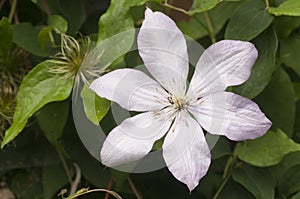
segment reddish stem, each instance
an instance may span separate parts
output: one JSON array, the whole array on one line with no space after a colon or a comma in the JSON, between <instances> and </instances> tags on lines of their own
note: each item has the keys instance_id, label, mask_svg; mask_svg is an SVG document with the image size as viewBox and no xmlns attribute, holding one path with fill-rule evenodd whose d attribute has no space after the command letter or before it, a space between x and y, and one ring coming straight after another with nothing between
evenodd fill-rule
<instances>
[{"instance_id":1,"label":"reddish stem","mask_svg":"<svg viewBox=\"0 0 300 199\"><path fill-rule=\"evenodd\" d=\"M111 177L109 181L107 186L107 190L109 190L109 192L112 188L113 182L113 178ZM109 195L111 195L107 192L105 195L105 198L103 199L109 199Z\"/></svg>"},{"instance_id":2,"label":"reddish stem","mask_svg":"<svg viewBox=\"0 0 300 199\"><path fill-rule=\"evenodd\" d=\"M0 10L1 10L3 6L6 1L7 0L1 0L0 3Z\"/></svg>"}]
</instances>

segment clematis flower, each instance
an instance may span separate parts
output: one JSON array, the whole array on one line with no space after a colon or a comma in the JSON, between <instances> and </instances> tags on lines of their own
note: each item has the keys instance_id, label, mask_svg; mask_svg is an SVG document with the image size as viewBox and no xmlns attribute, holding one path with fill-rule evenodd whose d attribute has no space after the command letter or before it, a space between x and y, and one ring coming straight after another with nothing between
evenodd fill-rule
<instances>
[{"instance_id":1,"label":"clematis flower","mask_svg":"<svg viewBox=\"0 0 300 199\"><path fill-rule=\"evenodd\" d=\"M125 120L110 132L105 141L101 150L101 160L104 165L111 167L141 159L150 152L155 141L161 138L165 139L162 146L163 157L168 168L175 178L186 184L191 192L198 184L200 179L207 173L211 160L210 150L207 144L202 128L211 134L224 135L230 139L236 141L256 138L262 136L270 128L271 123L258 106L253 101L230 92L225 91L227 87L241 84L249 78L252 67L258 56L257 50L252 43L241 41L224 40L214 44L204 51L197 64L189 86L187 84L189 65L186 42L184 36L169 17L159 12L153 12L148 8L145 13L145 19L138 35L138 47L139 53L152 77L138 70L132 69L119 69L102 76L95 80L90 87L100 96L115 102L127 110L143 112Z\"/></svg>"}]
</instances>

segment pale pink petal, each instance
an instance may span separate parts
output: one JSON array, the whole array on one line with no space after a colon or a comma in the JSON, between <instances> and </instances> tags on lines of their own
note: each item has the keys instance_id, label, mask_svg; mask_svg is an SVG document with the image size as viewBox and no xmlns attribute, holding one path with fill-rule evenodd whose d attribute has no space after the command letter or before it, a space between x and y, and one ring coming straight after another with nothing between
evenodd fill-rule
<instances>
[{"instance_id":1,"label":"pale pink petal","mask_svg":"<svg viewBox=\"0 0 300 199\"><path fill-rule=\"evenodd\" d=\"M201 56L198 62L192 79L190 85L188 92L189 96L193 95L197 97L202 97L211 93L220 92L225 90L228 86L232 86L241 84L245 82L250 76L252 67L257 59L258 53L255 47L252 43L243 41L223 40L212 45L207 49L204 52Z\"/></svg>"},{"instance_id":2,"label":"pale pink petal","mask_svg":"<svg viewBox=\"0 0 300 199\"><path fill-rule=\"evenodd\" d=\"M188 73L188 59L186 41L181 31L177 27L174 21L164 14L160 12L153 12L147 8L145 15L145 20L144 20L138 35L138 47L140 55L142 58L146 67L156 80L168 91L180 97L184 96L186 88L186 81Z\"/></svg>"},{"instance_id":3,"label":"pale pink petal","mask_svg":"<svg viewBox=\"0 0 300 199\"><path fill-rule=\"evenodd\" d=\"M104 75L93 81L90 87L95 92L101 97L106 98L117 103L124 108L128 110L135 111L147 111L156 110L160 109L164 107L168 104L168 93L155 81L142 72L134 69L118 69Z\"/></svg>"},{"instance_id":4,"label":"pale pink petal","mask_svg":"<svg viewBox=\"0 0 300 199\"><path fill-rule=\"evenodd\" d=\"M104 165L111 167L131 162L142 158L150 152L155 141L159 139L166 133L169 128L171 124L171 120L167 120L161 115L151 112L146 112L127 119L123 121L120 125L115 128L110 132L105 141L101 150L101 160Z\"/></svg>"},{"instance_id":5,"label":"pale pink petal","mask_svg":"<svg viewBox=\"0 0 300 199\"><path fill-rule=\"evenodd\" d=\"M198 185L199 181L207 172L210 164L211 158L209 148L207 144L202 130L199 124L187 113L182 111L180 112L173 125L166 136L163 145L163 157L166 163L168 168L175 178L184 183L188 186L189 190L191 191Z\"/></svg>"},{"instance_id":6,"label":"pale pink petal","mask_svg":"<svg viewBox=\"0 0 300 199\"><path fill-rule=\"evenodd\" d=\"M256 103L248 99L230 92L221 92L206 96L200 99L196 102L190 104L189 110L195 117L203 128L212 134L221 135L225 135L230 139L240 141L238 140L254 139L261 136L265 134L272 124L262 111L260 109Z\"/></svg>"}]
</instances>

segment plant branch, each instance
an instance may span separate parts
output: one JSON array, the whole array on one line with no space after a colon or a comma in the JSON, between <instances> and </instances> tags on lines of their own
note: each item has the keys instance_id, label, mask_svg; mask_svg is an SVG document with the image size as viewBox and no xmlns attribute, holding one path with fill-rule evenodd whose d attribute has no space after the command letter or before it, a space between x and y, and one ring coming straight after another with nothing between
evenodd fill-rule
<instances>
[{"instance_id":1,"label":"plant branch","mask_svg":"<svg viewBox=\"0 0 300 199\"><path fill-rule=\"evenodd\" d=\"M135 186L133 182L129 176L127 179L131 188L133 191L137 199L142 199L142 198L138 192L138 191Z\"/></svg>"},{"instance_id":2,"label":"plant branch","mask_svg":"<svg viewBox=\"0 0 300 199\"><path fill-rule=\"evenodd\" d=\"M50 15L51 17L51 13L48 5L46 0L42 0L42 5L44 9L44 10L49 18Z\"/></svg>"},{"instance_id":3,"label":"plant branch","mask_svg":"<svg viewBox=\"0 0 300 199\"><path fill-rule=\"evenodd\" d=\"M67 165L67 163L62 153L58 150L57 151L58 153L63 166L67 176L68 180L70 184L71 186L72 184L72 176Z\"/></svg>"},{"instance_id":4,"label":"plant branch","mask_svg":"<svg viewBox=\"0 0 300 199\"><path fill-rule=\"evenodd\" d=\"M12 20L12 19L14 15L16 9L17 1L18 0L12 0L12 3L10 0L11 4L11 8L9 14L8 19L11 24Z\"/></svg>"},{"instance_id":5,"label":"plant branch","mask_svg":"<svg viewBox=\"0 0 300 199\"><path fill-rule=\"evenodd\" d=\"M204 15L207 26L207 29L209 33L209 34L212 44L216 43L216 40L214 31L212 23L208 13L206 11L203 13Z\"/></svg>"},{"instance_id":6,"label":"plant branch","mask_svg":"<svg viewBox=\"0 0 300 199\"><path fill-rule=\"evenodd\" d=\"M108 193L113 196L117 199L122 199L122 197L115 192L114 191L110 191L105 189L95 189L89 190L85 188L82 189L78 191L74 194L71 195L66 198L63 197L65 196L63 196L66 192L66 190L62 190L60 194L58 195L61 195L63 199L74 199L74 198L87 194L95 192L104 192Z\"/></svg>"},{"instance_id":7,"label":"plant branch","mask_svg":"<svg viewBox=\"0 0 300 199\"><path fill-rule=\"evenodd\" d=\"M75 193L80 182L81 176L81 171L79 167L75 162L74 165L76 172L76 176L74 180L71 184L70 193L69 195L71 195Z\"/></svg>"},{"instance_id":8,"label":"plant branch","mask_svg":"<svg viewBox=\"0 0 300 199\"><path fill-rule=\"evenodd\" d=\"M236 150L236 146L231 156L228 159L225 166L222 178L223 178L223 180L216 193L214 194L213 199L217 199L222 191L226 184L230 178L232 174L232 171L237 162Z\"/></svg>"},{"instance_id":9,"label":"plant branch","mask_svg":"<svg viewBox=\"0 0 300 199\"><path fill-rule=\"evenodd\" d=\"M107 190L111 190L113 183L113 178L111 177L109 181L107 186ZM107 192L104 199L109 199L109 193Z\"/></svg>"},{"instance_id":10,"label":"plant branch","mask_svg":"<svg viewBox=\"0 0 300 199\"><path fill-rule=\"evenodd\" d=\"M0 10L1 10L3 6L6 1L7 0L1 0L0 3Z\"/></svg>"},{"instance_id":11,"label":"plant branch","mask_svg":"<svg viewBox=\"0 0 300 199\"><path fill-rule=\"evenodd\" d=\"M269 1L270 0L265 0L266 8L266 10L269 9L270 6Z\"/></svg>"},{"instance_id":12,"label":"plant branch","mask_svg":"<svg viewBox=\"0 0 300 199\"><path fill-rule=\"evenodd\" d=\"M181 8L176 7L167 3L167 1L166 1L161 5L167 8L175 10L185 14L191 16L187 11Z\"/></svg>"}]
</instances>

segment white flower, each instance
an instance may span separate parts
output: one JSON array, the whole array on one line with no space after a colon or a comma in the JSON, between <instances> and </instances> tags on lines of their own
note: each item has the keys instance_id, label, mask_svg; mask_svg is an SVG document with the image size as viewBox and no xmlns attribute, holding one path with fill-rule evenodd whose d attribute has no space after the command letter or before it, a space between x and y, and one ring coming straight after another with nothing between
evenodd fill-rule
<instances>
[{"instance_id":1,"label":"white flower","mask_svg":"<svg viewBox=\"0 0 300 199\"><path fill-rule=\"evenodd\" d=\"M189 66L186 42L183 35L172 20L162 13L147 9L145 13L145 19L138 35L138 49L146 67L154 79L150 78L142 72L134 69L122 69L116 70L96 79L91 85L91 89L101 96L117 103L124 108L131 111L144 112L125 120L110 132L103 145L101 152L101 159L103 164L110 167L141 159L150 152L155 141L165 136L162 148L163 152L163 157L170 172L180 181L186 184L191 192L198 185L199 181L206 173L210 164L210 152L202 128L215 135L224 135L233 140L254 139L263 135L270 128L271 123L253 101L232 93L224 91L227 87L241 84L249 78L253 64L257 58L257 51L252 43L247 42L226 40L214 44L204 51L198 62L188 89L186 84Z\"/></svg>"}]
</instances>

